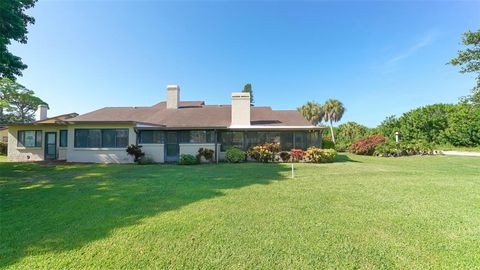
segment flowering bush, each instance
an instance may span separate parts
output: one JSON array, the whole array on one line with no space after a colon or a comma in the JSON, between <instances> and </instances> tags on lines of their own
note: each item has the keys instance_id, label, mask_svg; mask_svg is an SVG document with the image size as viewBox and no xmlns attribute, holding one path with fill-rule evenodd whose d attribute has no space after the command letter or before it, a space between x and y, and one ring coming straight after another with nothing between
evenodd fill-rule
<instances>
[{"instance_id":1,"label":"flowering bush","mask_svg":"<svg viewBox=\"0 0 480 270\"><path fill-rule=\"evenodd\" d=\"M304 151L301 149L291 149L290 154L291 154L291 158L293 162L298 162L303 160L304 156Z\"/></svg>"},{"instance_id":2,"label":"flowering bush","mask_svg":"<svg viewBox=\"0 0 480 270\"><path fill-rule=\"evenodd\" d=\"M198 151L197 158L200 162L201 160L202 155L205 159L206 160L210 162L213 160L214 152L214 150L212 149L204 148L200 148Z\"/></svg>"},{"instance_id":3,"label":"flowering bush","mask_svg":"<svg viewBox=\"0 0 480 270\"><path fill-rule=\"evenodd\" d=\"M247 152L248 156L253 159L257 161L264 162L270 162L275 160L275 155L279 150L280 148L278 143L266 143L264 144L252 147L249 148Z\"/></svg>"},{"instance_id":4,"label":"flowering bush","mask_svg":"<svg viewBox=\"0 0 480 270\"><path fill-rule=\"evenodd\" d=\"M288 162L290 160L291 156L290 152L286 151L283 151L279 153L280 158L282 161L283 162Z\"/></svg>"},{"instance_id":5,"label":"flowering bush","mask_svg":"<svg viewBox=\"0 0 480 270\"><path fill-rule=\"evenodd\" d=\"M354 142L350 147L350 152L353 153L361 155L373 155L375 150L375 147L380 144L383 143L387 142L387 140L384 136L380 135L371 135L373 136L368 136L360 139Z\"/></svg>"},{"instance_id":6,"label":"flowering bush","mask_svg":"<svg viewBox=\"0 0 480 270\"><path fill-rule=\"evenodd\" d=\"M322 149L315 147L309 147L305 153L305 157L308 162L318 163L322 163L333 162L337 156L337 152L333 149Z\"/></svg>"}]
</instances>

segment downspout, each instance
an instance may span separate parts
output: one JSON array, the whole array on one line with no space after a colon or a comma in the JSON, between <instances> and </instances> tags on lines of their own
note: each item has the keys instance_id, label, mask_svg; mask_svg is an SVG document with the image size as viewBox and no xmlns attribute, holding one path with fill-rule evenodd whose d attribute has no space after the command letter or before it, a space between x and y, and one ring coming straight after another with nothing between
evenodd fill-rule
<instances>
[{"instance_id":1,"label":"downspout","mask_svg":"<svg viewBox=\"0 0 480 270\"><path fill-rule=\"evenodd\" d=\"M218 136L216 128L214 131L215 141L215 156L216 164L220 163L219 162L218 147Z\"/></svg>"}]
</instances>

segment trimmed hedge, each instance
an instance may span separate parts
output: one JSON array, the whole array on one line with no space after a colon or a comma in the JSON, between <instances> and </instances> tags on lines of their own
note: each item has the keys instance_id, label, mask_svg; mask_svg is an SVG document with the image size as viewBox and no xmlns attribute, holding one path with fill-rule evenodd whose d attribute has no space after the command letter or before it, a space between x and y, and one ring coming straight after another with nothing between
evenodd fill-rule
<instances>
[{"instance_id":1,"label":"trimmed hedge","mask_svg":"<svg viewBox=\"0 0 480 270\"><path fill-rule=\"evenodd\" d=\"M181 154L178 163L180 165L194 165L199 163L197 158L195 156L188 154Z\"/></svg>"},{"instance_id":2,"label":"trimmed hedge","mask_svg":"<svg viewBox=\"0 0 480 270\"><path fill-rule=\"evenodd\" d=\"M334 162L335 158L336 158L337 154L336 150L332 149L322 149L314 147L309 147L305 153L305 158L307 162L318 163L329 163Z\"/></svg>"}]
</instances>

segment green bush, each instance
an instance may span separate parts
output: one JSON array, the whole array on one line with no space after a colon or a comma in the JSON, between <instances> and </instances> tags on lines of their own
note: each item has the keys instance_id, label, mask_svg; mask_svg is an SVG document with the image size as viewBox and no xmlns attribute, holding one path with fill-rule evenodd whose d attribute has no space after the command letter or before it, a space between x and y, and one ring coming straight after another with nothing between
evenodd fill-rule
<instances>
[{"instance_id":1,"label":"green bush","mask_svg":"<svg viewBox=\"0 0 480 270\"><path fill-rule=\"evenodd\" d=\"M153 159L150 157L144 156L140 158L137 163L140 165L146 165L153 164L155 163Z\"/></svg>"},{"instance_id":2,"label":"green bush","mask_svg":"<svg viewBox=\"0 0 480 270\"><path fill-rule=\"evenodd\" d=\"M188 154L181 154L178 163L180 165L191 165L198 164L198 160L195 156Z\"/></svg>"},{"instance_id":3,"label":"green bush","mask_svg":"<svg viewBox=\"0 0 480 270\"><path fill-rule=\"evenodd\" d=\"M335 150L338 152L347 152L351 145L351 143L349 142L345 142L341 141L343 142L337 142L335 145Z\"/></svg>"},{"instance_id":4,"label":"green bush","mask_svg":"<svg viewBox=\"0 0 480 270\"><path fill-rule=\"evenodd\" d=\"M8 149L8 143L4 142L0 142L0 155L7 155Z\"/></svg>"},{"instance_id":5,"label":"green bush","mask_svg":"<svg viewBox=\"0 0 480 270\"><path fill-rule=\"evenodd\" d=\"M309 147L305 153L305 157L308 162L319 163L326 163L333 162L337 156L337 152L333 149L322 149L314 147Z\"/></svg>"},{"instance_id":6,"label":"green bush","mask_svg":"<svg viewBox=\"0 0 480 270\"><path fill-rule=\"evenodd\" d=\"M322 149L335 149L335 145L331 139L332 138L328 136L324 136L326 137L322 138Z\"/></svg>"},{"instance_id":7,"label":"green bush","mask_svg":"<svg viewBox=\"0 0 480 270\"><path fill-rule=\"evenodd\" d=\"M145 154L142 150L142 146L131 144L131 145L127 147L126 151L128 154L129 155L134 157L134 162L138 162Z\"/></svg>"},{"instance_id":8,"label":"green bush","mask_svg":"<svg viewBox=\"0 0 480 270\"><path fill-rule=\"evenodd\" d=\"M480 146L480 106L475 106L467 104L434 104L415 109L407 112L398 118L393 116L389 117L376 128L377 132L393 140L395 137L395 132L399 130L401 141L408 141L420 140L439 145L465 146L470 147Z\"/></svg>"},{"instance_id":9,"label":"green bush","mask_svg":"<svg viewBox=\"0 0 480 270\"><path fill-rule=\"evenodd\" d=\"M231 148L230 148L226 151L226 155L225 155L227 162L232 163L239 163L244 161L245 159L245 152L237 148L233 147Z\"/></svg>"},{"instance_id":10,"label":"green bush","mask_svg":"<svg viewBox=\"0 0 480 270\"><path fill-rule=\"evenodd\" d=\"M420 140L414 140L410 142L403 142L399 143L393 142L388 142L382 143L376 146L374 153L375 156L390 157L394 157L414 155L426 155L433 154L433 147L428 142Z\"/></svg>"}]
</instances>

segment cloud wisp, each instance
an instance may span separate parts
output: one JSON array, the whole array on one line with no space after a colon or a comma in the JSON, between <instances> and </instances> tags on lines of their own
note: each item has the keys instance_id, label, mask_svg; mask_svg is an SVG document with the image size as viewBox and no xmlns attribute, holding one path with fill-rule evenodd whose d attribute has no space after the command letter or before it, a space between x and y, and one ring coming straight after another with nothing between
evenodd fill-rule
<instances>
[{"instance_id":1,"label":"cloud wisp","mask_svg":"<svg viewBox=\"0 0 480 270\"><path fill-rule=\"evenodd\" d=\"M410 47L406 50L394 56L384 63L389 66L391 66L401 61L402 60L407 58L411 56L421 49L429 45L433 42L434 38L434 34L428 34L419 41Z\"/></svg>"}]
</instances>

